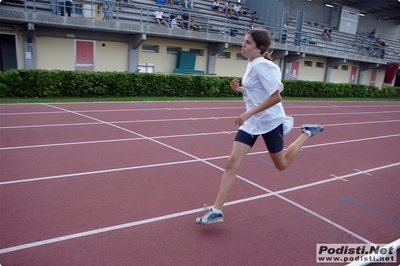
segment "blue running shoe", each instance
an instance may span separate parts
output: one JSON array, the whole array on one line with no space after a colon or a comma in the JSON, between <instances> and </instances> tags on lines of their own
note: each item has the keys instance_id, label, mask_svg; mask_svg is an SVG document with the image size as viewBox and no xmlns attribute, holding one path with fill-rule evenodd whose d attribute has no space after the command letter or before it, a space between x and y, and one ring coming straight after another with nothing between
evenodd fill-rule
<instances>
[{"instance_id":1,"label":"blue running shoe","mask_svg":"<svg viewBox=\"0 0 400 266\"><path fill-rule=\"evenodd\" d=\"M321 125L317 124L305 124L301 126L302 132L305 133L309 134L310 136L311 137L318 133L318 132L322 132L324 129L325 128Z\"/></svg>"},{"instance_id":2,"label":"blue running shoe","mask_svg":"<svg viewBox=\"0 0 400 266\"><path fill-rule=\"evenodd\" d=\"M218 222L223 222L223 213L216 213L212 212L212 209L208 209L208 208L205 204L204 208L208 211L204 216L196 218L196 223L206 225Z\"/></svg>"}]
</instances>

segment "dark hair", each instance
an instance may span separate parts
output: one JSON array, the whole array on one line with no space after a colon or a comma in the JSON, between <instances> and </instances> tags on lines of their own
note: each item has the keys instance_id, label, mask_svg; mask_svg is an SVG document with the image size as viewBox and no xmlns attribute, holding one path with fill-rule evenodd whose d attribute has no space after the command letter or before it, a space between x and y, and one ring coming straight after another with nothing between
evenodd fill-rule
<instances>
[{"instance_id":1,"label":"dark hair","mask_svg":"<svg viewBox=\"0 0 400 266\"><path fill-rule=\"evenodd\" d=\"M271 37L270 33L267 29L261 28L253 28L248 31L247 34L251 35L253 39L256 44L256 47L260 49L261 51L261 55L265 58L271 61L273 61L272 56L271 58L272 51L268 50L271 44Z\"/></svg>"}]
</instances>

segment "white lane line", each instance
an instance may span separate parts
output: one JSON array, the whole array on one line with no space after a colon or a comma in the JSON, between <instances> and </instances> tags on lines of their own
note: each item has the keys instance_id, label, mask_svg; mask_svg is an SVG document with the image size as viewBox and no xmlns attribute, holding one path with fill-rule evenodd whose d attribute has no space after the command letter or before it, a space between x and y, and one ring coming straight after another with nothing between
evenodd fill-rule
<instances>
[{"instance_id":1,"label":"white lane line","mask_svg":"<svg viewBox=\"0 0 400 266\"><path fill-rule=\"evenodd\" d=\"M229 154L224 156L205 158L201 158L190 160L162 163L146 165L125 167L121 168L116 168L94 171L73 173L67 174L58 175L32 178L16 180L0 182L0 185L7 185L16 183L20 183L36 181L47 180L53 179L70 177L87 175L96 174L109 173L113 172L130 170L155 167L172 165L189 163L198 162L210 161L220 159L224 159L229 157ZM327 143L308 145L303 146L302 149L312 148L333 145L364 141L394 137L399 137L400 134L396 134L397 135L380 136L369 138L358 139L342 141ZM248 156L254 155L265 154L269 151L260 151L258 152L249 152Z\"/></svg>"},{"instance_id":2,"label":"white lane line","mask_svg":"<svg viewBox=\"0 0 400 266\"><path fill-rule=\"evenodd\" d=\"M396 107L400 107L400 105L373 105L357 106L353 105L345 106L335 105L325 106L327 105L321 106L295 106L287 105L284 109L300 109L323 108L329 109L338 108L345 108L343 107L352 108L379 108ZM161 107L157 108L148 108L144 109L140 108L111 109L105 109L77 110L74 112L81 113L98 113L105 112L103 113L114 112L119 112L142 111L156 111L165 110L165 107ZM221 110L232 109L243 109L242 101L238 101L230 103L240 103L240 106L234 106L220 107L216 106L208 107L184 107L168 108L171 110L178 110L176 111L185 110L213 110L217 109ZM39 111L35 112L8 112L10 113L4 112L0 113L0 116L16 115L20 115L55 114L61 114L66 112L64 111ZM7 104L8 107L14 104ZM289 102L284 102L285 105ZM54 104L62 104L60 103L53 103ZM52 103L48 103L48 104L52 105Z\"/></svg>"},{"instance_id":3,"label":"white lane line","mask_svg":"<svg viewBox=\"0 0 400 266\"><path fill-rule=\"evenodd\" d=\"M120 121L100 122L86 122L78 123L56 124L30 125L20 126L6 126L0 127L0 129L9 129L30 128L53 127L62 126L70 126L93 125L100 125L106 123L116 124L131 123L149 123L160 122L183 121L190 121L192 118L175 118L173 119L159 119L137 120L124 120ZM378 123L395 122L399 122L400 120L385 120L383 121L377 121L355 122L351 123L333 124L331 125L341 125L350 124L348 125L357 124L365 124ZM230 116L226 117L195 117L195 119L200 120L208 120L231 119L236 119L238 116ZM288 114L289 116L296 117L304 116L327 115L336 115L334 114L327 114L321 113L319 114ZM339 115L353 115L350 113L342 113ZM80 113L75 113L78 114Z\"/></svg>"},{"instance_id":4,"label":"white lane line","mask_svg":"<svg viewBox=\"0 0 400 266\"><path fill-rule=\"evenodd\" d=\"M155 164L145 165L126 167L101 170L84 172L57 175L41 177L25 179L9 181L0 182L0 185L7 185L21 183L47 180L63 178L70 177L81 176L99 174L109 173L114 172L131 170L149 168L163 166L175 165L182 164L197 162L200 160L194 159L190 160L172 162Z\"/></svg>"},{"instance_id":5,"label":"white lane line","mask_svg":"<svg viewBox=\"0 0 400 266\"><path fill-rule=\"evenodd\" d=\"M224 206L229 206L259 199L272 196L276 196L301 209L347 233L348 233L366 243L371 244L372 242L362 237L338 224L301 205L286 198L280 195L281 194L322 184L335 181L341 178L348 178L354 176L363 174L365 172L372 172L400 165L400 162L392 164L378 167L355 173L344 175L337 178L323 180L304 185L299 186L274 192L260 186L257 186L268 193L238 200L227 202ZM204 211L202 207L195 209L184 211L162 216L155 217L138 221L107 227L77 233L49 239L6 248L0 250L0 254L2 254L20 250L39 246L63 241L87 236L111 231L150 223L158 221L170 219L195 213ZM237 176L242 179L245 178Z\"/></svg>"},{"instance_id":6,"label":"white lane line","mask_svg":"<svg viewBox=\"0 0 400 266\"><path fill-rule=\"evenodd\" d=\"M373 175L367 172L364 174L371 176ZM362 171L356 168L354 170L358 172Z\"/></svg>"},{"instance_id":7,"label":"white lane line","mask_svg":"<svg viewBox=\"0 0 400 266\"><path fill-rule=\"evenodd\" d=\"M114 142L133 141L146 139L141 137L135 138L118 139L106 140L91 141L75 142L60 143L48 144L29 145L25 146L13 146L0 148L0 151L3 150L24 149L31 148L36 148L51 147L60 146L79 145L92 144L105 143ZM235 131L210 132L208 133L195 133L191 134L171 135L161 136L149 137L155 139L165 139L172 138L191 137L203 136L214 135L220 135L231 134L236 133L236 129ZM347 140L345 141L352 142L378 139L395 137L400 136L400 134L395 134L391 135L385 135L359 139ZM342 141L340 142L335 142L320 144L316 144L322 146L326 145L341 144L344 142ZM308 146L303 146L306 147Z\"/></svg>"},{"instance_id":8,"label":"white lane line","mask_svg":"<svg viewBox=\"0 0 400 266\"><path fill-rule=\"evenodd\" d=\"M137 138L119 139L109 140L87 141L79 142L61 143L47 144L43 144L23 146L16 146L6 147L0 148L2 150L28 148L49 147L53 146L74 145L85 144L113 142L123 141L127 141L144 139L146 138L139 137ZM385 123L400 122L400 120L389 120L385 121L378 121L360 122L356 122L336 124L327 124L323 126L327 127L338 126L357 125L370 124ZM155 139L172 138L179 137L189 137L203 135L217 135L222 133L220 132L211 132L207 133L197 133L189 134L175 135L159 136L149 137ZM237 130L233 131L227 131L223 133L235 133ZM387 135L389 137L396 136L398 135ZM92 123L86 123L83 125L94 124ZM300 128L298 127L293 127L293 129ZM103 124L101 123L95 123L96 124ZM79 124L82 125L84 124ZM376 137L371 137L374 138Z\"/></svg>"}]
</instances>

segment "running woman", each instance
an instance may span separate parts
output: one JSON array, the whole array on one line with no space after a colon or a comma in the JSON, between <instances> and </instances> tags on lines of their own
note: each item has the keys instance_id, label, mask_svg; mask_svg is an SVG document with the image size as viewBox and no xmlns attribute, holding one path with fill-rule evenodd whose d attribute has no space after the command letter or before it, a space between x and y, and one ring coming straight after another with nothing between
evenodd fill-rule
<instances>
[{"instance_id":1,"label":"running woman","mask_svg":"<svg viewBox=\"0 0 400 266\"><path fill-rule=\"evenodd\" d=\"M235 77L229 86L237 92L241 92L246 106L246 112L239 115L234 123L240 126L233 143L232 151L227 161L216 200L214 206L208 210L205 215L196 219L196 223L205 225L217 222L222 222L224 218L222 211L223 205L233 185L236 175L237 170L243 160L254 144L260 134L263 138L272 160L276 168L281 171L285 169L291 164L306 141L317 133L323 131L324 127L318 124L306 124L301 127L302 131L301 135L284 151L284 135L288 133L293 127L293 118L286 115L281 102L281 97L280 93L283 89L283 85L281 82L281 73L279 67L273 63L269 52L269 48L271 44L271 36L268 30L261 28L254 28L249 30L244 39L241 52L244 57L248 58L249 62L245 73L242 80L242 85L239 84L239 80Z\"/></svg>"}]
</instances>

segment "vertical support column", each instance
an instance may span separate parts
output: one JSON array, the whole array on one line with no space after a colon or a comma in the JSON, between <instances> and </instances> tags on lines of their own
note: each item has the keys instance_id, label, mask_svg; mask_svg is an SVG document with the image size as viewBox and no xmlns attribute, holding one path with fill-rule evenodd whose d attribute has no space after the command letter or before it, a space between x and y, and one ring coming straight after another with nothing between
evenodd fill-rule
<instances>
[{"instance_id":1,"label":"vertical support column","mask_svg":"<svg viewBox=\"0 0 400 266\"><path fill-rule=\"evenodd\" d=\"M330 81L331 71L332 69L329 65L328 63L326 66L325 73L324 82L328 82Z\"/></svg>"},{"instance_id":2,"label":"vertical support column","mask_svg":"<svg viewBox=\"0 0 400 266\"><path fill-rule=\"evenodd\" d=\"M33 23L28 23L28 25L27 26L23 28L23 32L24 54L23 53L24 59L24 69L36 69L37 67L36 46L36 35Z\"/></svg>"},{"instance_id":3,"label":"vertical support column","mask_svg":"<svg viewBox=\"0 0 400 266\"><path fill-rule=\"evenodd\" d=\"M296 23L296 29L294 43L297 46L301 45L300 44L302 32L303 25L304 21L305 13L306 12L298 10L297 12Z\"/></svg>"},{"instance_id":4,"label":"vertical support column","mask_svg":"<svg viewBox=\"0 0 400 266\"><path fill-rule=\"evenodd\" d=\"M290 73L291 63L288 62L288 58L286 57L284 58L282 58L281 63L282 79L286 80L290 79Z\"/></svg>"},{"instance_id":5,"label":"vertical support column","mask_svg":"<svg viewBox=\"0 0 400 266\"><path fill-rule=\"evenodd\" d=\"M133 72L137 71L138 67L139 55L139 48L142 43L147 39L147 35L145 34L137 34L130 36L129 41L128 60L128 72Z\"/></svg>"},{"instance_id":6,"label":"vertical support column","mask_svg":"<svg viewBox=\"0 0 400 266\"><path fill-rule=\"evenodd\" d=\"M362 82L364 74L364 70L361 69L361 65L360 68L358 70L359 74L358 72L357 82L356 80L357 84L362 84Z\"/></svg>"},{"instance_id":7,"label":"vertical support column","mask_svg":"<svg viewBox=\"0 0 400 266\"><path fill-rule=\"evenodd\" d=\"M209 43L208 46L208 53L207 68L206 73L209 74L215 74L216 66L216 60L218 53L222 51L227 48L229 47L228 43Z\"/></svg>"}]
</instances>

